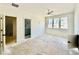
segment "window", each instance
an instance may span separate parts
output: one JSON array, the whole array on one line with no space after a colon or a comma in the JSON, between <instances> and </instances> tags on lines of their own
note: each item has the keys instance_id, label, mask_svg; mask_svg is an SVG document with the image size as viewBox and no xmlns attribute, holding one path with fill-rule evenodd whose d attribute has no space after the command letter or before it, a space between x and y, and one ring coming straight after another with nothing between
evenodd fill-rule
<instances>
[{"instance_id":1,"label":"window","mask_svg":"<svg viewBox=\"0 0 79 59\"><path fill-rule=\"evenodd\" d=\"M49 19L48 22L48 28L52 28L52 25L53 21L52 20L54 19Z\"/></svg>"},{"instance_id":2,"label":"window","mask_svg":"<svg viewBox=\"0 0 79 59\"><path fill-rule=\"evenodd\" d=\"M68 29L68 18L69 17L65 16L58 17L60 16L56 17L50 18L48 20L48 28L52 28L63 29Z\"/></svg>"},{"instance_id":3,"label":"window","mask_svg":"<svg viewBox=\"0 0 79 59\"><path fill-rule=\"evenodd\" d=\"M61 24L60 25L62 29L68 29L68 17L66 15L65 17L61 17Z\"/></svg>"},{"instance_id":4,"label":"window","mask_svg":"<svg viewBox=\"0 0 79 59\"><path fill-rule=\"evenodd\" d=\"M55 28L59 28L59 18L54 18L54 25L53 23L54 27Z\"/></svg>"}]
</instances>

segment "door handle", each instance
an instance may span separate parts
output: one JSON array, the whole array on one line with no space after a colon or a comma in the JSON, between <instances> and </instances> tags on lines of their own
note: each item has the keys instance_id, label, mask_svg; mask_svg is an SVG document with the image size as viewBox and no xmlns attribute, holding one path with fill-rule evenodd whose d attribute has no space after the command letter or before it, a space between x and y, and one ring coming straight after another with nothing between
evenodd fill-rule
<instances>
[{"instance_id":1,"label":"door handle","mask_svg":"<svg viewBox=\"0 0 79 59\"><path fill-rule=\"evenodd\" d=\"M73 43L70 41L68 41L68 43Z\"/></svg>"},{"instance_id":2,"label":"door handle","mask_svg":"<svg viewBox=\"0 0 79 59\"><path fill-rule=\"evenodd\" d=\"M3 31L2 28L1 31Z\"/></svg>"},{"instance_id":3,"label":"door handle","mask_svg":"<svg viewBox=\"0 0 79 59\"><path fill-rule=\"evenodd\" d=\"M2 34L2 36L7 36L4 34Z\"/></svg>"},{"instance_id":4,"label":"door handle","mask_svg":"<svg viewBox=\"0 0 79 59\"><path fill-rule=\"evenodd\" d=\"M3 41L0 42L1 43L3 43Z\"/></svg>"},{"instance_id":5,"label":"door handle","mask_svg":"<svg viewBox=\"0 0 79 59\"><path fill-rule=\"evenodd\" d=\"M1 20L2 18L3 17L0 18Z\"/></svg>"}]
</instances>

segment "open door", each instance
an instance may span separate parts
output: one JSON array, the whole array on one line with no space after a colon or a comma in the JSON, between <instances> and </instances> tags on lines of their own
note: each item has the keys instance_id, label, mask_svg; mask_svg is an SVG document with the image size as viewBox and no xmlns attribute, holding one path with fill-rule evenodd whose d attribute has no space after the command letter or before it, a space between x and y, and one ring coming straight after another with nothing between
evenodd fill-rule
<instances>
[{"instance_id":1,"label":"open door","mask_svg":"<svg viewBox=\"0 0 79 59\"><path fill-rule=\"evenodd\" d=\"M5 29L6 32L4 33L6 34L6 38L5 43L8 44L12 44L16 42L16 17L10 16L5 16L5 26L6 24Z\"/></svg>"},{"instance_id":2,"label":"open door","mask_svg":"<svg viewBox=\"0 0 79 59\"><path fill-rule=\"evenodd\" d=\"M4 54L5 48L5 44L6 46L9 42L10 43L16 42L16 17L6 16L4 16L0 15L0 55ZM11 38L11 36L12 36L12 37Z\"/></svg>"},{"instance_id":3,"label":"open door","mask_svg":"<svg viewBox=\"0 0 79 59\"><path fill-rule=\"evenodd\" d=\"M1 16L0 14L0 54L3 54L4 50L5 42L5 21L4 16Z\"/></svg>"}]
</instances>

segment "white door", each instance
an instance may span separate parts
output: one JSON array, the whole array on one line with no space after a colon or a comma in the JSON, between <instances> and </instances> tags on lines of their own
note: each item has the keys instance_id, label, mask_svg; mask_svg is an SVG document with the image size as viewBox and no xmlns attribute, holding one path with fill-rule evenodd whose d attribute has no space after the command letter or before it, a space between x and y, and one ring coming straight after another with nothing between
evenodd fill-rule
<instances>
[{"instance_id":1,"label":"white door","mask_svg":"<svg viewBox=\"0 0 79 59\"><path fill-rule=\"evenodd\" d=\"M3 54L4 52L5 39L5 20L4 16L1 16L0 14L0 54Z\"/></svg>"}]
</instances>

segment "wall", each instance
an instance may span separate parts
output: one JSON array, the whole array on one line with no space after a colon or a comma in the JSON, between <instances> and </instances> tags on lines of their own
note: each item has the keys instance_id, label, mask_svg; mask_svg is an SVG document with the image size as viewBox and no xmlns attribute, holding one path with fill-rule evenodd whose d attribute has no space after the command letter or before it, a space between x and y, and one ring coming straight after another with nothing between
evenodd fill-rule
<instances>
[{"instance_id":1,"label":"wall","mask_svg":"<svg viewBox=\"0 0 79 59\"><path fill-rule=\"evenodd\" d=\"M76 4L75 7L75 11L74 9L75 13L74 16L75 22L75 26L74 31L75 29L74 33L77 34L79 34L79 4Z\"/></svg>"},{"instance_id":2,"label":"wall","mask_svg":"<svg viewBox=\"0 0 79 59\"><path fill-rule=\"evenodd\" d=\"M55 18L56 16L60 16L61 17L61 16L68 16L68 30L64 30L64 29L54 29L52 28L52 29L47 28L47 26L46 26L46 33L52 34L57 36L67 37L68 35L74 34L74 16L73 15L75 14L72 12L71 13L59 14L59 15L54 16ZM48 24L46 23L46 25ZM53 17L53 16L50 16ZM47 19L48 19L48 18ZM47 22L47 21L46 21Z\"/></svg>"},{"instance_id":3,"label":"wall","mask_svg":"<svg viewBox=\"0 0 79 59\"><path fill-rule=\"evenodd\" d=\"M17 35L17 42L21 42L26 40L24 36L24 19L26 18L27 19L31 19L31 37L33 38L38 36L44 33L44 24L43 17L42 17L39 15L34 14L34 12L32 15L32 12L29 12L25 10L26 11L23 11L18 8L13 7L8 5L9 4L1 4L0 7L0 14L6 16L12 16L17 17L17 33L16 31ZM40 17L39 18L39 16L40 16Z\"/></svg>"},{"instance_id":4,"label":"wall","mask_svg":"<svg viewBox=\"0 0 79 59\"><path fill-rule=\"evenodd\" d=\"M45 25L44 27L45 24L44 17L39 15L40 16L33 17L34 21L33 19L31 24L32 28L31 26L32 30L30 31L34 32L32 34L32 38L39 36L44 33L45 29ZM38 18L39 18L39 19L38 20Z\"/></svg>"}]
</instances>

